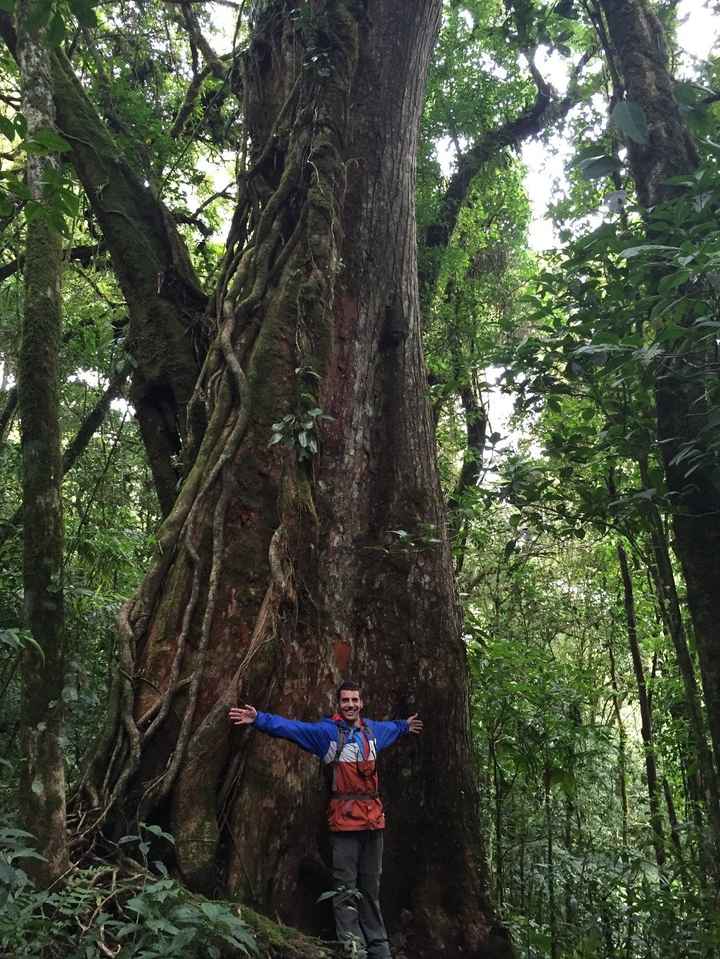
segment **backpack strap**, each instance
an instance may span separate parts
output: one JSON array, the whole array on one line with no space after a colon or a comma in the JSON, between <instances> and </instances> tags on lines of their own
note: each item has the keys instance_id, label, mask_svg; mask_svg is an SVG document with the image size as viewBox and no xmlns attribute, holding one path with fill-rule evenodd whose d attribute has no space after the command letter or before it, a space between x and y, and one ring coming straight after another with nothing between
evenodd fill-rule
<instances>
[{"instance_id":1,"label":"backpack strap","mask_svg":"<svg viewBox=\"0 0 720 959\"><path fill-rule=\"evenodd\" d=\"M331 764L332 772L330 787L331 795L337 793L336 784L336 775L337 767L340 761L341 754L347 741L347 729L343 724L337 723L337 730L336 751Z\"/></svg>"}]
</instances>

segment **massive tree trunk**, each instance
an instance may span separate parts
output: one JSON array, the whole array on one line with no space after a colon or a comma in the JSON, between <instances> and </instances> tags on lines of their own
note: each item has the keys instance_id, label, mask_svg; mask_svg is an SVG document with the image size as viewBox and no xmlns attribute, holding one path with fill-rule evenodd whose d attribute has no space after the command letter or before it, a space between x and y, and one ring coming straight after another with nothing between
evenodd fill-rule
<instances>
[{"instance_id":1,"label":"massive tree trunk","mask_svg":"<svg viewBox=\"0 0 720 959\"><path fill-rule=\"evenodd\" d=\"M369 716L405 716L418 709L428 723L421 741L400 743L382 763L388 818L383 896L390 926L403 934L412 957L508 955L509 944L493 923L487 898L469 736L465 656L435 454L419 331L414 218L414 161L424 78L440 14L441 0L330 0L302 5L276 0L258 6L243 73L250 147L217 300L218 337L211 347L196 395L206 403L208 428L174 508L161 529L156 561L122 618L122 670L116 691L118 721L100 745L86 785L86 796L118 826L134 815L168 822L176 838L176 864L190 884L205 889L221 881L242 898L305 928L315 926L324 797L317 764L293 747L249 731L230 731L226 709L239 700L305 720L327 713L338 678L352 674L363 681Z\"/></svg>"},{"instance_id":2,"label":"massive tree trunk","mask_svg":"<svg viewBox=\"0 0 720 959\"><path fill-rule=\"evenodd\" d=\"M664 462L667 486L674 508L675 548L684 570L716 763L720 769L720 651L718 625L720 621L720 487L718 483L718 453L714 446L715 433L710 416L718 401L713 341L707 354L708 339L692 328L693 315L673 319L684 324L687 331L675 341L665 344L667 351L656 375L657 428L660 452ZM647 210L677 194L680 188L667 184L669 178L693 171L698 163L697 153L673 95L661 25L644 0L600 0L628 99L643 107L648 123L648 143L628 142L629 161L640 202ZM690 445L697 453L691 461L679 456ZM694 467L690 475L688 461Z\"/></svg>"},{"instance_id":3,"label":"massive tree trunk","mask_svg":"<svg viewBox=\"0 0 720 959\"><path fill-rule=\"evenodd\" d=\"M25 828L35 836L45 860L28 860L26 869L44 886L61 876L69 864L65 817L65 777L62 745L64 702L63 522L60 489L62 474L59 413L59 355L61 324L61 236L50 214L59 167L57 155L29 155L26 168L28 189L39 210L27 224L23 323L18 369L18 402L21 422L24 508L23 579L25 618L34 642L24 647L22 658L21 734L23 758L19 802ZM22 106L29 140L55 127L55 120L46 32L39 22L36 0L22 0L17 4L18 56L22 86Z\"/></svg>"}]
</instances>

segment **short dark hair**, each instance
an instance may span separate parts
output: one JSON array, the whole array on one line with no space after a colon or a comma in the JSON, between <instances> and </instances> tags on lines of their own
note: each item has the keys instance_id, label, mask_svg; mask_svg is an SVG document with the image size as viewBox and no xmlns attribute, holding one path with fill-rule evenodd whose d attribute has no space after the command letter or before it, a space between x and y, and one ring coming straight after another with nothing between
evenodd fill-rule
<instances>
[{"instance_id":1,"label":"short dark hair","mask_svg":"<svg viewBox=\"0 0 720 959\"><path fill-rule=\"evenodd\" d=\"M352 680L346 680L338 687L337 692L337 699L339 702L341 691L356 691L362 693L360 684Z\"/></svg>"}]
</instances>

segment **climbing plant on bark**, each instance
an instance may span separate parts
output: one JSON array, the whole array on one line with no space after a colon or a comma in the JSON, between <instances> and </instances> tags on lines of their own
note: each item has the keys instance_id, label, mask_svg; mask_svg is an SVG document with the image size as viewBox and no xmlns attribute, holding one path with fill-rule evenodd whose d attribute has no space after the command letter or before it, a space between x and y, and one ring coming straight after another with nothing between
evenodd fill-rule
<instances>
[{"instance_id":1,"label":"climbing plant on bark","mask_svg":"<svg viewBox=\"0 0 720 959\"><path fill-rule=\"evenodd\" d=\"M317 889L298 877L318 874L317 838L309 823L319 822L323 800L314 766L281 745L230 732L226 707L241 699L302 718L315 717L329 705L336 680L350 671L363 677L369 712L404 715L412 708L444 720L433 725L420 750L390 757L384 775L391 823L385 869L390 921L406 916L404 934L413 955L429 957L462 947L468 955L501 954L509 948L502 930L495 930L487 896L469 743L465 667L419 336L414 219L414 163L424 78L440 13L440 3L340 0L298 6L277 0L254 8L251 39L241 65L248 144L238 174L239 197L211 310L215 334L189 406L191 465L172 510L159 531L157 558L121 617L121 659L111 719L84 784L83 827L121 830L129 819L166 820L176 837L176 864L190 885L209 889L220 875L237 894L300 924L309 924Z\"/></svg>"}]
</instances>

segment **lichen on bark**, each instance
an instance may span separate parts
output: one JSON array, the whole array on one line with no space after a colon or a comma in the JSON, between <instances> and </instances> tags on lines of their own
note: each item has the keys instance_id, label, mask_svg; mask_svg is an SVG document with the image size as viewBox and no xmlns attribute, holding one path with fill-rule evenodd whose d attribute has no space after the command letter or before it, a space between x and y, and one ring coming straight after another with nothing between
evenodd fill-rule
<instances>
[{"instance_id":1,"label":"lichen on bark","mask_svg":"<svg viewBox=\"0 0 720 959\"><path fill-rule=\"evenodd\" d=\"M39 153L27 156L27 184L34 215L27 220L22 335L18 367L18 401L21 429L23 476L23 576L25 619L33 640L22 652L21 735L23 754L19 803L26 829L35 836L45 860L29 860L26 869L43 886L60 877L69 865L65 816L65 777L62 745L64 676L63 524L60 488L62 472L59 415L59 353L61 326L61 238L53 217L53 185L58 183L59 165L56 155ZM44 28L39 26L35 0L19 0L16 10L18 33L18 56L22 86L22 110L30 143L44 131L56 131L49 51Z\"/></svg>"}]
</instances>

